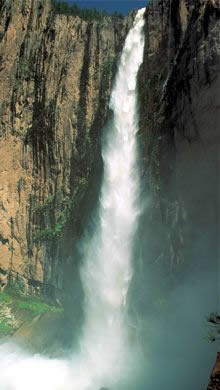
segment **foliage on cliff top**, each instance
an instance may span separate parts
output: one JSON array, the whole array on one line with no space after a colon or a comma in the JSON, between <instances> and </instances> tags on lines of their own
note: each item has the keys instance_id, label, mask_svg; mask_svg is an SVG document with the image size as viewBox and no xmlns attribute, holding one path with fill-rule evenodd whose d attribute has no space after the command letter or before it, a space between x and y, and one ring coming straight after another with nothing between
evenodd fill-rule
<instances>
[{"instance_id":1,"label":"foliage on cliff top","mask_svg":"<svg viewBox=\"0 0 220 390\"><path fill-rule=\"evenodd\" d=\"M57 14L70 15L74 16L78 16L82 19L88 21L95 21L102 22L104 18L109 16L109 14L105 11L98 11L98 10L94 8L88 9L82 9L75 4L69 4L67 1L51 0L52 5L54 13ZM117 12L115 12L111 15L122 19L123 15Z\"/></svg>"}]
</instances>

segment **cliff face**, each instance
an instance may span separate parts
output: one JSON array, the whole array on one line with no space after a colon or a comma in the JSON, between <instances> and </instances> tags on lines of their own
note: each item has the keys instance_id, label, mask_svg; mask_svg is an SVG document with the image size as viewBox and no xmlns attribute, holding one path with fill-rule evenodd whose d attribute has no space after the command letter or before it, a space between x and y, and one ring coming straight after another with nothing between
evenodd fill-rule
<instances>
[{"instance_id":1,"label":"cliff face","mask_svg":"<svg viewBox=\"0 0 220 390\"><path fill-rule=\"evenodd\" d=\"M142 177L144 185L143 198L147 204L146 210L141 219L137 249L137 256L140 260L134 283L134 307L142 316L144 322L143 339L154 339L156 352L153 356L154 364L158 368L158 356L166 363L164 371L160 369L160 380L155 384L158 370L154 370L154 387L158 388L170 378L168 388L191 388L205 387L215 352L215 345L202 345L201 340L208 331L201 333L200 325L208 314L217 311L219 282L217 278L219 257L219 171L220 75L220 2L207 0L190 1L182 0L161 0L150 4L146 12L146 24L145 28L146 44L143 65L139 74L140 96L140 145L142 152ZM179 381L183 367L177 363L180 354L184 367L184 372L191 373L192 367L196 382L187 384L184 377L181 385ZM156 329L149 337L150 316L156 318L151 327ZM218 376L211 378L210 388L216 384Z\"/></svg>"},{"instance_id":2,"label":"cliff face","mask_svg":"<svg viewBox=\"0 0 220 390\"><path fill-rule=\"evenodd\" d=\"M98 192L102 168L100 148L101 130L108 115L108 105L113 74L128 30L132 22L132 16L124 19L108 17L101 23L84 21L77 17L55 16L48 0L15 0L0 0L0 239L0 288L10 284L18 292L45 294L53 299L60 298L67 292L64 302L74 309L75 325L81 319L79 295L81 290L78 274L76 245ZM150 315L158 301L160 313L156 317L159 323L162 316L183 319L183 325L178 321L178 330L167 321L170 329L184 341L182 327L198 326L195 314L191 323L180 316L173 317L169 306L161 305L164 293L179 285L192 270L197 275L216 271L219 252L219 182L220 162L219 139L220 107L220 0L160 0L149 2L146 12L144 61L139 73L140 113L140 144L142 163L143 198L151 204L141 216L137 252L142 261L134 276L136 307L134 312L147 313L146 340L152 336L148 323ZM163 329L164 320L158 334L162 331L156 350L155 367L158 367L158 356L166 354L164 361L168 361L172 343ZM200 301L208 296L210 309L216 306L216 285L213 281L209 291L201 291ZM180 304L174 299L175 309L178 313ZM163 336L167 343L165 349L161 341ZM190 343L188 336L185 344ZM67 321L65 316L65 334Z\"/></svg>"},{"instance_id":3,"label":"cliff face","mask_svg":"<svg viewBox=\"0 0 220 390\"><path fill-rule=\"evenodd\" d=\"M149 233L151 237L148 242L150 246L151 260L166 263L171 271L186 269L186 263L192 263L194 257L210 260L210 267L216 267L218 219L216 215L218 206L218 173L219 159L218 154L220 111L219 103L220 97L220 37L219 33L220 23L220 1L199 0L195 2L186 0L172 1L160 0L156 6L149 6L146 13L146 45L144 61L140 74L141 144L144 158L143 165L143 175L146 186L152 194L151 228Z\"/></svg>"},{"instance_id":4,"label":"cliff face","mask_svg":"<svg viewBox=\"0 0 220 390\"><path fill-rule=\"evenodd\" d=\"M132 22L132 18L105 17L102 23L83 21L79 17L56 15L52 12L50 0L42 2L39 0L15 1L0 0L0 162L0 287L12 282L17 289L44 293L53 297L63 290L65 265L75 240L80 234L80 221L84 214L79 208L88 190L95 166L98 171L100 164L100 141L101 131L108 112L108 104L113 74L128 30Z\"/></svg>"},{"instance_id":5,"label":"cliff face","mask_svg":"<svg viewBox=\"0 0 220 390\"><path fill-rule=\"evenodd\" d=\"M132 23L133 17L122 19L115 17L104 18L102 22L87 22L77 17L57 16L52 12L49 0L44 2L31 0L15 2L0 0L0 113L0 209L0 282L2 287L12 282L20 289L42 293L54 297L62 295L64 285L69 290L77 271L77 260L70 259L98 190L102 167L100 149L101 130L108 115L108 104L113 74L127 33ZM140 142L143 160L142 173L144 187L151 196L151 212L141 221L140 238L142 249L152 261L178 271L193 259L195 249L203 259L210 255L216 265L216 239L218 232L216 213L216 205L218 201L218 168L219 164L218 139L219 107L219 1L161 0L149 4L146 12L144 61L139 75L140 97ZM201 233L206 236L205 245L193 246ZM209 207L204 212L204 205L209 199ZM196 201L200 192L200 202ZM145 241L146 231L149 239Z\"/></svg>"}]
</instances>

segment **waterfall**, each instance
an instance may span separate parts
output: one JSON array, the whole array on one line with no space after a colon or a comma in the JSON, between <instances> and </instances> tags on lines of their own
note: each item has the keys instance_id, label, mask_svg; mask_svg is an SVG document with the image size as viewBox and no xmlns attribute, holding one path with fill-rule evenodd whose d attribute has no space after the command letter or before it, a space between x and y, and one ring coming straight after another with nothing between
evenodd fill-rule
<instances>
[{"instance_id":1,"label":"waterfall","mask_svg":"<svg viewBox=\"0 0 220 390\"><path fill-rule=\"evenodd\" d=\"M120 381L125 374L132 351L129 334L127 307L127 294L133 271L132 258L132 250L139 212L138 206L139 180L137 161L137 152L136 135L138 128L137 97L137 74L143 58L144 40L143 28L144 24L144 9L138 11L133 26L127 36L121 57L116 78L110 100L110 107L114 114L111 122L107 127L102 151L104 166L104 174L99 203L99 216L97 225L92 238L84 243L84 259L81 269L81 277L85 295L85 302L84 307L85 319L80 338L80 351L72 356L68 361L52 360L37 356L33 357L23 352L14 350L12 346L0 346L0 358L1 366L0 389L5 390L73 390L98 390L104 386L110 388Z\"/></svg>"},{"instance_id":2,"label":"waterfall","mask_svg":"<svg viewBox=\"0 0 220 390\"><path fill-rule=\"evenodd\" d=\"M112 122L108 128L108 133L103 148L104 175L101 192L99 211L99 223L93 238L86 248L85 255L85 262L81 271L82 281L86 296L85 307L85 322L81 343L82 349L93 368L96 379L100 374L100 385L103 380L111 382L113 376L116 382L123 369L123 364L127 361L128 349L126 318L126 300L130 281L132 277L132 253L133 239L135 234L138 214L137 200L140 189L137 162L137 154L136 135L138 128L137 99L137 74L143 58L144 40L143 28L144 22L144 9L138 11L134 24L126 39L119 65L118 72L111 95L110 106L114 114Z\"/></svg>"}]
</instances>

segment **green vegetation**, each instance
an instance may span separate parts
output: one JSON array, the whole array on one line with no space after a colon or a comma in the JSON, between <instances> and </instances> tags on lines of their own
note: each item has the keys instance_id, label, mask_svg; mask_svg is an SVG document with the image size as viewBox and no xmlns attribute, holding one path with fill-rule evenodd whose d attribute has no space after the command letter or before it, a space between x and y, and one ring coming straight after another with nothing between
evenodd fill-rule
<instances>
[{"instance_id":1,"label":"green vegetation","mask_svg":"<svg viewBox=\"0 0 220 390\"><path fill-rule=\"evenodd\" d=\"M108 57L107 57L104 63L103 68L103 74L105 77L109 76L109 75L112 71L113 73L114 67L116 64L116 60L117 60L114 56L110 56Z\"/></svg>"},{"instance_id":2,"label":"green vegetation","mask_svg":"<svg viewBox=\"0 0 220 390\"><path fill-rule=\"evenodd\" d=\"M9 334L13 331L13 327L6 322L7 321L1 320L0 321L0 336L5 336Z\"/></svg>"},{"instance_id":3,"label":"green vegetation","mask_svg":"<svg viewBox=\"0 0 220 390\"><path fill-rule=\"evenodd\" d=\"M56 306L43 302L41 298L35 297L28 297L16 295L14 289L8 288L4 292L0 292L0 337L2 337L12 333L21 325L26 321L31 321L35 317L42 314L49 313L62 313L64 308Z\"/></svg>"},{"instance_id":4,"label":"green vegetation","mask_svg":"<svg viewBox=\"0 0 220 390\"><path fill-rule=\"evenodd\" d=\"M34 300L29 299L31 298L27 298L24 300L18 301L17 305L17 309L23 311L29 312L31 317L35 317L35 316L49 312L63 312L63 309L59 307L54 307L56 306L49 305L40 301Z\"/></svg>"},{"instance_id":5,"label":"green vegetation","mask_svg":"<svg viewBox=\"0 0 220 390\"><path fill-rule=\"evenodd\" d=\"M61 205L57 204L57 207L59 210L56 216L50 222L47 222L47 226L45 228L41 229L35 234L34 238L34 242L49 240L59 237L62 233L64 227L69 217L71 209L73 202L73 197L68 197L63 199ZM35 211L43 212L44 217L48 213L53 210L55 203L55 195L50 195L44 203L39 205L35 206ZM48 221L50 220L47 218Z\"/></svg>"},{"instance_id":6,"label":"green vegetation","mask_svg":"<svg viewBox=\"0 0 220 390\"><path fill-rule=\"evenodd\" d=\"M61 111L61 109L60 105L56 105L55 115L56 117L56 121L58 121Z\"/></svg>"},{"instance_id":7,"label":"green vegetation","mask_svg":"<svg viewBox=\"0 0 220 390\"><path fill-rule=\"evenodd\" d=\"M107 12L105 11L99 11L94 8L95 9L82 9L75 4L69 4L65 1L51 0L52 5L54 13L57 14L69 15L74 16L78 16L82 19L88 21L96 21L101 22L108 16L109 16ZM123 15L119 13L116 12L112 15L119 18L123 18Z\"/></svg>"},{"instance_id":8,"label":"green vegetation","mask_svg":"<svg viewBox=\"0 0 220 390\"><path fill-rule=\"evenodd\" d=\"M44 210L47 208L49 208L53 206L55 198L55 196L50 194L46 199L44 202L45 203L39 203L35 205L34 210L34 211L41 210L43 211Z\"/></svg>"},{"instance_id":9,"label":"green vegetation","mask_svg":"<svg viewBox=\"0 0 220 390\"><path fill-rule=\"evenodd\" d=\"M2 102L0 102L0 116L2 114L4 106L4 103Z\"/></svg>"},{"instance_id":10,"label":"green vegetation","mask_svg":"<svg viewBox=\"0 0 220 390\"><path fill-rule=\"evenodd\" d=\"M88 185L88 177L79 177L75 185L75 189L72 195L64 198L61 193L57 193L55 198L55 195L49 195L45 202L42 204L35 205L33 209L34 212L38 212L44 220L44 226L41 225L35 233L33 238L33 242L37 243L38 242L47 241L55 239L61 237L65 227L71 215L73 215L73 210L77 209L86 192ZM88 144L91 141L85 137ZM57 211L54 213L55 209Z\"/></svg>"},{"instance_id":11,"label":"green vegetation","mask_svg":"<svg viewBox=\"0 0 220 390\"><path fill-rule=\"evenodd\" d=\"M9 279L9 283L5 290L6 293L9 291L10 291L10 295L17 296L21 295L24 291L24 285L22 281L23 280L17 279L13 280L13 281ZM5 299L7 299L7 294L6 294Z\"/></svg>"},{"instance_id":12,"label":"green vegetation","mask_svg":"<svg viewBox=\"0 0 220 390\"><path fill-rule=\"evenodd\" d=\"M4 292L5 293L1 292L3 293L0 293L0 337L5 336L6 336L12 332L13 330L13 319L12 319L9 307L11 300L8 294Z\"/></svg>"},{"instance_id":13,"label":"green vegetation","mask_svg":"<svg viewBox=\"0 0 220 390\"><path fill-rule=\"evenodd\" d=\"M1 292L0 295L0 305L2 302L6 303L10 303L11 300L9 295L7 293L3 292Z\"/></svg>"},{"instance_id":14,"label":"green vegetation","mask_svg":"<svg viewBox=\"0 0 220 390\"><path fill-rule=\"evenodd\" d=\"M158 0L148 0L147 6L150 7L148 6L153 6L153 7L158 5Z\"/></svg>"}]
</instances>

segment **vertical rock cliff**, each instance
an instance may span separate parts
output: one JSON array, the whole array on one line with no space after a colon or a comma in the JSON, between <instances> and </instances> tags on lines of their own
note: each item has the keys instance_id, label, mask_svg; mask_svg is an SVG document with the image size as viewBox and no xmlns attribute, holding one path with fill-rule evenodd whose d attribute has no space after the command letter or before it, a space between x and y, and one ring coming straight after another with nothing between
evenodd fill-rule
<instances>
[{"instance_id":1,"label":"vertical rock cliff","mask_svg":"<svg viewBox=\"0 0 220 390\"><path fill-rule=\"evenodd\" d=\"M152 194L153 206L151 214L152 222L152 249L153 257L167 263L171 269L180 271L181 264L192 261L196 249L197 256L210 257L210 264L216 264L218 217L216 217L218 197L218 154L220 111L219 107L220 93L220 37L219 33L220 23L220 1L189 1L185 0L171 1L160 0L156 6L152 3L147 9L146 35L147 39L144 62L140 75L141 143L143 155L143 173L146 185ZM157 229L160 233L159 245L154 245L155 240L153 236Z\"/></svg>"},{"instance_id":2,"label":"vertical rock cliff","mask_svg":"<svg viewBox=\"0 0 220 390\"><path fill-rule=\"evenodd\" d=\"M102 22L87 22L75 16L54 15L50 1L30 0L11 1L0 0L0 160L0 285L13 284L21 290L43 293L53 297L63 291L64 279L64 269L75 239L79 237L81 229L81 220L86 214L85 206L81 207L85 195L91 187L90 180L96 168L96 177L100 176L101 170L99 145L102 127L108 114L108 104L113 74L128 30L132 22L132 18L104 17ZM92 201L89 194L86 204L89 205Z\"/></svg>"},{"instance_id":3,"label":"vertical rock cliff","mask_svg":"<svg viewBox=\"0 0 220 390\"><path fill-rule=\"evenodd\" d=\"M101 132L109 113L108 105L113 77L126 35L133 21L133 13L128 18L106 17L100 22L83 20L77 16L55 15L48 0L0 0L0 256L0 288L10 285L18 292L43 294L55 301L62 299L68 305L68 299L78 321L81 286L78 275L78 252L77 243L97 198L102 171L102 163L100 150ZM139 73L139 92L140 126L139 137L143 208L135 252L135 273L132 284L130 309L144 324L142 343L147 342L147 352L152 339L154 343L152 357L156 367L154 383L160 380L169 363L173 370L169 378L172 384L176 355L179 372L182 376L182 362L191 374L188 344L196 339L198 324L196 314L189 311L190 321L185 319L185 306L193 301L195 293L183 285L190 274L192 283L196 284L199 275L209 281L205 288L197 291L200 295L191 307L206 298L211 310L217 307L216 288L219 251L219 193L220 153L219 146L220 98L220 0L154 0L149 2L146 11L144 60ZM158 355L164 364L158 379ZM200 355L199 364L207 367L207 361ZM139 328L134 326L135 337L139 337ZM201 340L199 333L198 349L196 359L199 355ZM163 337L170 350L163 348ZM204 308L197 314L204 316ZM158 334L153 333L155 324ZM167 381L168 376L166 371L164 377ZM194 328L187 333L193 323Z\"/></svg>"},{"instance_id":4,"label":"vertical rock cliff","mask_svg":"<svg viewBox=\"0 0 220 390\"><path fill-rule=\"evenodd\" d=\"M208 337L208 328L204 329L205 318L212 311L218 310L219 232L219 143L220 103L220 2L208 0L189 1L183 0L163 0L149 3L146 12L146 42L144 61L139 77L140 93L140 144L142 155L143 198L146 205L146 209L141 219L137 249L137 259L139 259L139 271L134 282L134 311L138 310L144 322L143 339L154 339L153 367L157 365L159 355L162 362L159 379L157 382L157 370L153 371L153 388L160 388L161 383L166 383L166 388L191 388L206 387L217 347L201 341ZM183 365L187 377L181 373ZM218 373L212 382L216 384Z\"/></svg>"}]
</instances>

